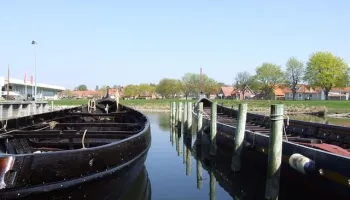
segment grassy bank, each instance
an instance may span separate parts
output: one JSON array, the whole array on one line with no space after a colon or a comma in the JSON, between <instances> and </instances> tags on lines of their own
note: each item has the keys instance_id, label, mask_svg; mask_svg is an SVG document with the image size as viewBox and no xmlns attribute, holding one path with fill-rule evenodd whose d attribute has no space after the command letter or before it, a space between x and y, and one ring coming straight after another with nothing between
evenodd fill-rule
<instances>
[{"instance_id":1,"label":"grassy bank","mask_svg":"<svg viewBox=\"0 0 350 200\"><path fill-rule=\"evenodd\" d=\"M249 111L264 112L268 112L271 104L280 103L284 103L286 112L295 113L302 113L321 112L325 111L327 114L342 113L350 113L350 101L287 101L281 101L259 100L249 100L245 101L231 100L217 100L219 104L223 103L225 105L230 107L232 106L237 107L239 103L245 102L249 104L248 105ZM165 110L169 109L169 104L173 101L179 102L180 101L184 102L185 100L162 99L160 100L121 100L120 103L140 109L147 110ZM56 105L77 105L86 104L88 100L57 100L53 102ZM194 102L196 101L192 100Z\"/></svg>"}]
</instances>

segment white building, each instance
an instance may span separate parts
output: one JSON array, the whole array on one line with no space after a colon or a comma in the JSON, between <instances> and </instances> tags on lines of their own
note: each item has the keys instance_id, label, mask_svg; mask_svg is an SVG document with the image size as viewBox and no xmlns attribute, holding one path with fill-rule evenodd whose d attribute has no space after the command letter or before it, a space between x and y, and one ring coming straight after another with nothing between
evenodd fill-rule
<instances>
[{"instance_id":1,"label":"white building","mask_svg":"<svg viewBox=\"0 0 350 200\"><path fill-rule=\"evenodd\" d=\"M34 96L35 81L32 85L28 80L26 84L25 84L23 79L15 79L10 77L10 86L12 86L11 92L10 95L15 95L13 96L19 95L24 97L26 93L27 94ZM59 86L40 83L37 83L37 99L47 100L52 99L58 99L57 93L62 91L66 88ZM1 96L6 95L7 95L7 77L0 77Z\"/></svg>"}]
</instances>

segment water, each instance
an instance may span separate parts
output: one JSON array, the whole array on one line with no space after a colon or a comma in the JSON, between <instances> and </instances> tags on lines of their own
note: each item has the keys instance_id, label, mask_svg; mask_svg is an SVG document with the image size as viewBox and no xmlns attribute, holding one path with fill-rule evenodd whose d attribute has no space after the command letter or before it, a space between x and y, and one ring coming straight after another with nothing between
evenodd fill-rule
<instances>
[{"instance_id":1,"label":"water","mask_svg":"<svg viewBox=\"0 0 350 200\"><path fill-rule=\"evenodd\" d=\"M191 153L186 147L192 147L196 136L192 136L192 141L186 142L184 147L183 134L178 141L176 140L171 141L171 135L174 134L169 126L169 114L165 113L145 113L149 118L151 122L152 143L145 165L149 176L151 188L151 200L157 200L200 199L217 200L240 199L263 199L265 190L266 163L267 158L258 158L254 161L249 161L259 163L243 169L240 175L234 175L230 174L230 157L216 158L217 166L209 167L213 165L199 162L195 159L195 153ZM290 180L290 176L288 180L281 178L280 195L280 199L324 199L326 195L314 188L312 184L308 186L304 184L302 187L299 187L302 181L298 180ZM296 116L290 116L291 119L295 119L342 125L350 124L348 119L326 118L324 119L306 115L300 115ZM201 169L202 177L200 182L197 181L197 170ZM223 160L223 163L219 164L218 160ZM199 165L202 164L206 166Z\"/></svg>"},{"instance_id":2,"label":"water","mask_svg":"<svg viewBox=\"0 0 350 200\"><path fill-rule=\"evenodd\" d=\"M187 169L187 176L186 173L186 162L184 162L183 153L183 145L182 136L179 143L180 156L176 150L176 142L174 142L174 147L170 141L169 115L165 113L146 113L150 119L151 123L152 141L152 145L149 151L147 159L145 164L150 178L152 189L152 200L160 200L199 199L209 199L210 191L209 183L210 181L210 174L205 170L203 170L202 185L201 191L197 189L196 161L191 154L190 158L190 168ZM222 188L216 184L216 199L232 199L232 197Z\"/></svg>"}]
</instances>

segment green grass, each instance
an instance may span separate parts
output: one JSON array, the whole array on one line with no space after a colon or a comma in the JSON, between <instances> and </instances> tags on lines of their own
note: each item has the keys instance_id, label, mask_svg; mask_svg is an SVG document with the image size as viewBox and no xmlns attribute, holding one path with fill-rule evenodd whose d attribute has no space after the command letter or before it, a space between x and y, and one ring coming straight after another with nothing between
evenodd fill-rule
<instances>
[{"instance_id":1,"label":"green grass","mask_svg":"<svg viewBox=\"0 0 350 200\"><path fill-rule=\"evenodd\" d=\"M285 108L296 112L306 110L312 111L313 110L326 109L328 113L350 113L350 101L341 101L337 100L331 101L312 101L307 100L295 101L273 100L248 100L244 101L234 100L221 100L216 100L219 104L223 103L225 105L230 107L232 106L237 107L239 103L243 102L248 103L249 110L254 111L265 111L269 109L271 104L282 103L285 105ZM120 103L126 105L135 107L150 108L165 109L169 108L170 103L174 101L177 102L183 102L187 100L170 99L148 100L140 100L121 100ZM86 104L89 100L78 99L80 100L55 100L54 103L56 105L79 105ZM190 101L194 102L197 100L192 100Z\"/></svg>"}]
</instances>

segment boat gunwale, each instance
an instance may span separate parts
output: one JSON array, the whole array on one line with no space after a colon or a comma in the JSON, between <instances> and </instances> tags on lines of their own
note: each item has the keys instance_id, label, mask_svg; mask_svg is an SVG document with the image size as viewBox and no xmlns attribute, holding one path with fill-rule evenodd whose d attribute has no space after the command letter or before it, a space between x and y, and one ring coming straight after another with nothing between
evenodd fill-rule
<instances>
[{"instance_id":1,"label":"boat gunwale","mask_svg":"<svg viewBox=\"0 0 350 200\"><path fill-rule=\"evenodd\" d=\"M51 155L55 155L64 154L72 152L78 152L76 153L82 152L86 152L93 151L117 145L126 142L135 138L139 137L147 132L150 126L150 122L148 116L144 114L144 113L133 108L122 104L118 104L124 108L128 109L135 113L140 114L140 117L141 116L145 117L146 121L145 121L143 129L142 129L126 138L117 141L102 145L93 147L76 149L67 149L59 151L45 152L44 152L40 154ZM18 157L22 157L40 155L33 152L32 153L12 154L0 154L0 158L9 157L11 156L15 158ZM88 106L86 105L81 105L76 107L59 110L54 112L70 111L78 108L82 108ZM44 113L36 114L36 116L40 116L40 115L49 113L51 112L48 112ZM12 118L12 120L16 120L18 118ZM27 116L23 116L22 118L29 117ZM150 141L149 146L151 143Z\"/></svg>"}]
</instances>

